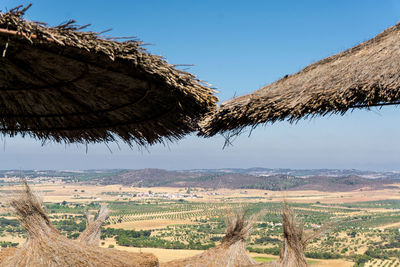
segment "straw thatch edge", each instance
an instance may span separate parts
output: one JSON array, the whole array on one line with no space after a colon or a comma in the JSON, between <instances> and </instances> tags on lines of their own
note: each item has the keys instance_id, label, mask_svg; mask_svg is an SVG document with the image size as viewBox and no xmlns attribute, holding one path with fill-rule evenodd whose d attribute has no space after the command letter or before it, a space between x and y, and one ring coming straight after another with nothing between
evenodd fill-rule
<instances>
[{"instance_id":1,"label":"straw thatch edge","mask_svg":"<svg viewBox=\"0 0 400 267\"><path fill-rule=\"evenodd\" d=\"M265 90L270 84L248 95L241 96L225 102L220 105L218 109L211 113L200 122L201 129L198 136L210 137L219 133L225 136L228 145L234 137L243 133L246 128L250 127L251 131L259 125L264 125L281 121L287 121L291 123L297 123L299 120L335 114L342 115L349 111L356 109L365 109L369 110L373 107L380 107L390 105L400 105L400 90L398 87L388 88L383 88L381 84L374 83L370 84L366 83L355 87L344 90L331 91L323 95L316 95L309 97L309 101L302 103L288 103L287 99L293 99L293 102L297 101L299 96L299 92L287 92L269 95ZM322 65L331 63L349 55L360 51L365 47L374 45L382 41L391 34L400 30L400 22L379 34L373 38L345 51L321 60L306 67L297 73L285 76L272 84L278 85L289 79L296 78L297 76L315 69ZM264 97L262 93L266 93Z\"/></svg>"},{"instance_id":2,"label":"straw thatch edge","mask_svg":"<svg viewBox=\"0 0 400 267\"><path fill-rule=\"evenodd\" d=\"M150 145L155 143L172 142L181 138L185 135L198 129L197 121L201 119L205 114L215 109L218 98L214 95L216 91L190 73L178 69L173 65L169 64L163 57L149 54L143 46L144 44L136 39L132 39L118 43L115 38L103 38L100 33L80 31L89 25L82 27L75 25L75 21L71 20L61 25L54 27L48 27L46 23L26 21L22 18L31 5L25 7L19 6L5 13L0 13L0 34L9 38L9 42L25 41L35 46L48 47L60 46L69 47L90 53L98 57L107 58L111 61L126 66L125 74L129 75L129 69L133 68L138 71L144 76L168 87L172 94L176 95L178 99L173 112L179 115L172 121L166 121L166 118L155 118L150 121L141 121L140 125L142 130L139 134L134 130L138 123L131 123L127 121L125 125L119 125L107 127L100 127L102 131L97 132L93 129L84 134L81 129L65 129L61 131L46 129L32 131L28 129L10 129L4 128L0 130L5 134L12 136L19 134L26 135L46 141L50 141L70 143L75 142L81 143L110 142L116 141L115 132L122 140L130 145L135 144L142 146ZM3 55L7 54L8 41L5 47L0 49ZM156 135L150 131L157 128L161 128Z\"/></svg>"}]
</instances>

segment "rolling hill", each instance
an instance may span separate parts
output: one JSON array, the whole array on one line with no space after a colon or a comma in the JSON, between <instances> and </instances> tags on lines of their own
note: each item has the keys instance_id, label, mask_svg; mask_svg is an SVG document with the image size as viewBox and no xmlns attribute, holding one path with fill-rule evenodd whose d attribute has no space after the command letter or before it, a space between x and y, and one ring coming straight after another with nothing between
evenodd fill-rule
<instances>
[{"instance_id":1,"label":"rolling hill","mask_svg":"<svg viewBox=\"0 0 400 267\"><path fill-rule=\"evenodd\" d=\"M118 174L97 179L97 182L104 185L115 184L120 184L141 187L154 187L158 186L169 187L196 187L217 189L219 188L242 189L284 190L309 190L332 191L348 191L360 189L369 189L390 188L393 181L389 179L372 179L361 177L356 175L334 176L312 176L303 178L285 174L263 175L254 175L243 173L227 172L229 173L218 172L214 173L210 172L178 171L171 171L156 169L144 169L140 170L134 170L117 173Z\"/></svg>"}]
</instances>

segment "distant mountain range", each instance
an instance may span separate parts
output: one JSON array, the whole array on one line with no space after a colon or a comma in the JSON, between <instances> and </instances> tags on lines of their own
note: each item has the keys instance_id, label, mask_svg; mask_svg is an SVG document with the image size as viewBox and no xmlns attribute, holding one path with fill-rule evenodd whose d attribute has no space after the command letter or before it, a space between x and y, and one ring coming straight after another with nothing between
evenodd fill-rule
<instances>
[{"instance_id":1,"label":"distant mountain range","mask_svg":"<svg viewBox=\"0 0 400 267\"><path fill-rule=\"evenodd\" d=\"M170 171L159 169L121 170L97 170L75 171L50 171L42 170L18 171L14 170L0 171L0 177L5 177L1 180L7 183L7 177L17 177L21 176L29 179L44 178L50 179L55 178L61 179L66 182L110 185L111 184L120 184L129 186L144 187L197 187L215 189L221 188L242 189L287 190L309 190L332 191L347 191L361 189L363 190L389 188L393 182L400 182L400 172L379 172L352 170L338 170L326 169L306 170L284 169L254 168L245 169L235 168L229 168L225 169L202 169L178 171Z\"/></svg>"},{"instance_id":2,"label":"distant mountain range","mask_svg":"<svg viewBox=\"0 0 400 267\"><path fill-rule=\"evenodd\" d=\"M282 174L295 176L304 178L314 176L327 176L332 177L355 176L359 176L365 178L376 179L380 178L387 179L400 179L400 171L389 171L385 172L373 171L364 171L353 169L295 169L273 168L267 168L255 167L253 168L236 168L214 169L196 169L186 170L189 172L212 173L241 173L260 176L261 175L269 176L270 175L280 175Z\"/></svg>"},{"instance_id":3,"label":"distant mountain range","mask_svg":"<svg viewBox=\"0 0 400 267\"><path fill-rule=\"evenodd\" d=\"M347 191L359 189L370 189L389 188L393 184L394 180L386 177L381 177L367 178L345 172L341 173L337 172L330 176L326 175L311 175L312 171L302 173L307 173L307 175L297 176L279 173L266 172L260 168L254 169L197 170L183 171L169 171L157 169L148 169L127 171L114 176L105 177L97 181L103 184L120 184L141 187L153 187L157 186L170 187L196 187L216 189L220 188L243 189L285 190L309 190L332 191ZM323 171L316 171L315 174L319 174Z\"/></svg>"},{"instance_id":4,"label":"distant mountain range","mask_svg":"<svg viewBox=\"0 0 400 267\"><path fill-rule=\"evenodd\" d=\"M394 173L385 174L381 173L365 172L353 170L300 170L251 168L252 169L228 169L206 170L170 171L156 169L149 169L124 171L116 175L109 176L96 180L96 182L104 185L115 184L119 184L142 187L153 187L157 186L172 187L196 187L216 189L220 188L245 189L284 190L309 190L332 191L347 191L361 189L373 189L388 188L400 177Z\"/></svg>"}]
</instances>

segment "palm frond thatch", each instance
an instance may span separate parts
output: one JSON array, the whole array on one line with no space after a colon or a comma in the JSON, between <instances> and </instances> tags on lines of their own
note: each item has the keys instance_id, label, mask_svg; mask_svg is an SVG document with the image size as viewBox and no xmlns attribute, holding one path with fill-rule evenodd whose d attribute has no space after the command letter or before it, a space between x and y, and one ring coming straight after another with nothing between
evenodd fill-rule
<instances>
[{"instance_id":1,"label":"palm frond thatch","mask_svg":"<svg viewBox=\"0 0 400 267\"><path fill-rule=\"evenodd\" d=\"M25 189L23 193L19 198L12 200L10 204L21 224L27 230L27 241L21 248L14 251L14 254L4 259L1 263L2 267L24 267L28 266L47 267L58 267L75 266L79 267L90 266L128 267L141 266L153 267L158 266L158 259L151 254L145 253L132 253L109 249L105 249L84 244L75 240L70 240L58 232L51 223L44 209L43 209L41 200L34 194L25 182Z\"/></svg>"},{"instance_id":2,"label":"palm frond thatch","mask_svg":"<svg viewBox=\"0 0 400 267\"><path fill-rule=\"evenodd\" d=\"M310 116L324 116L328 114L343 114L347 111L356 108L367 108L377 106L400 104L400 45L398 41L400 37L400 23L387 29L375 37L348 50L315 63L308 66L296 74L289 75L250 94L233 99L222 104L218 110L201 122L202 135L211 136L220 133L230 136L238 134L247 126L255 127L260 124L285 120L295 122L302 118Z\"/></svg>"},{"instance_id":3,"label":"palm frond thatch","mask_svg":"<svg viewBox=\"0 0 400 267\"><path fill-rule=\"evenodd\" d=\"M100 241L101 229L102 225L106 219L108 215L108 211L107 207L104 203L101 207L96 220L93 219L90 215L91 214L87 214L87 224L85 230L79 235L78 240L78 241L88 245L94 246L98 246Z\"/></svg>"},{"instance_id":4,"label":"palm frond thatch","mask_svg":"<svg viewBox=\"0 0 400 267\"><path fill-rule=\"evenodd\" d=\"M189 73L182 71L167 63L162 57L149 54L142 46L141 41L131 40L121 42L111 39L101 38L98 33L80 31L83 27L76 26L74 20L56 27L49 27L43 23L26 21L22 17L29 6L23 9L19 7L0 15L0 132L7 135L29 135L44 141L48 140L67 143L76 142L86 143L115 141L121 139L129 144L147 145L170 140L175 140L190 132L197 130L197 121L206 113L214 109L218 100L214 95L214 91Z\"/></svg>"},{"instance_id":5,"label":"palm frond thatch","mask_svg":"<svg viewBox=\"0 0 400 267\"><path fill-rule=\"evenodd\" d=\"M253 219L246 220L244 211L241 213L231 214L227 219L227 231L225 236L220 245L210 249L198 255L188 258L176 260L161 264L161 266L170 267L238 267L251 265L257 262L247 255L246 250L246 243L245 241L252 227Z\"/></svg>"}]
</instances>

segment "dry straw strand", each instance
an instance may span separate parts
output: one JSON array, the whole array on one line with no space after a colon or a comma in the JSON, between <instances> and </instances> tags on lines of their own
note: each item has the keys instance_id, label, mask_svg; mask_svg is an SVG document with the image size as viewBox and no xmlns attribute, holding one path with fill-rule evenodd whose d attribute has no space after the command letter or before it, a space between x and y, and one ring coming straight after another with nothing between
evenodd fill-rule
<instances>
[{"instance_id":1,"label":"dry straw strand","mask_svg":"<svg viewBox=\"0 0 400 267\"><path fill-rule=\"evenodd\" d=\"M330 228L330 224L327 224L321 227L316 231L308 235L304 230L303 224L296 219L296 215L292 208L290 207L289 203L285 201L282 212L282 216L283 238L281 251L278 259L272 262L264 263L258 263L251 265L246 266L249 267L304 267L308 266L305 255L305 250L310 241L315 238L321 235Z\"/></svg>"},{"instance_id":2,"label":"dry straw strand","mask_svg":"<svg viewBox=\"0 0 400 267\"><path fill-rule=\"evenodd\" d=\"M244 212L237 212L235 213L230 213L227 219L227 228L225 237L219 245L213 248L207 250L199 255L188 258L162 263L161 266L170 267L239 267L252 265L257 263L246 253L246 239L248 235L255 217L248 219L246 219Z\"/></svg>"},{"instance_id":3,"label":"dry straw strand","mask_svg":"<svg viewBox=\"0 0 400 267\"><path fill-rule=\"evenodd\" d=\"M283 242L280 257L277 262L282 266L303 267L307 266L307 262L305 256L305 249L309 239L305 237L304 228L302 224L296 221L296 216L294 212L290 208L288 203L285 203L283 210L282 216L283 222L282 221L283 229Z\"/></svg>"},{"instance_id":4,"label":"dry straw strand","mask_svg":"<svg viewBox=\"0 0 400 267\"><path fill-rule=\"evenodd\" d=\"M108 210L106 204L102 204L96 220L93 220L89 213L88 215L87 213L87 222L86 229L82 232L78 238L78 241L88 245L94 246L98 246L100 242L101 229L102 225L107 218L108 214Z\"/></svg>"}]
</instances>

